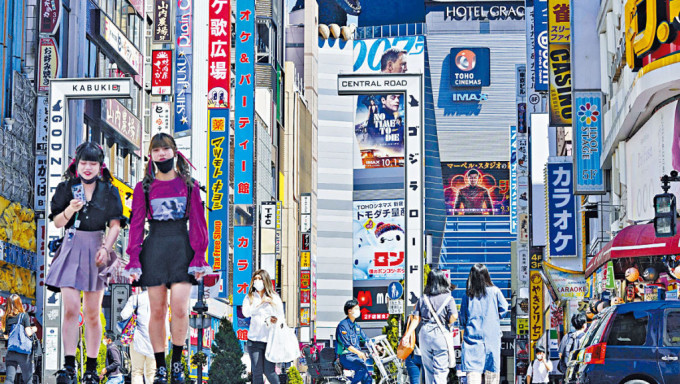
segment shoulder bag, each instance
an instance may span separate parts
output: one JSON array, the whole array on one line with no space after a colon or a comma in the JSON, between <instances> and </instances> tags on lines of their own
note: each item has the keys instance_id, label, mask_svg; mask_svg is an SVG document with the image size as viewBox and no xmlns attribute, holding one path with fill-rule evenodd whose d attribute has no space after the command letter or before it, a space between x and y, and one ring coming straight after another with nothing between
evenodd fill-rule
<instances>
[{"instance_id":1,"label":"shoulder bag","mask_svg":"<svg viewBox=\"0 0 680 384\"><path fill-rule=\"evenodd\" d=\"M18 321L13 327L9 335L7 344L8 350L14 352L27 355L31 354L33 344L31 340L27 335L22 321L25 314L23 312L19 314Z\"/></svg>"},{"instance_id":2,"label":"shoulder bag","mask_svg":"<svg viewBox=\"0 0 680 384\"><path fill-rule=\"evenodd\" d=\"M449 368L456 368L456 359L454 347L454 343L453 336L452 332L443 325L439 317L440 314L445 307L452 298L450 295L447 299L439 309L438 311L435 311L427 295L424 295L423 298L430 312L433 316L439 328L443 334L445 340L447 345L449 360Z\"/></svg>"},{"instance_id":3,"label":"shoulder bag","mask_svg":"<svg viewBox=\"0 0 680 384\"><path fill-rule=\"evenodd\" d=\"M397 356L399 359L404 360L413 352L415 348L416 338L415 331L411 332L408 332L404 334L399 343L397 349ZM408 316L408 321L406 327L407 331L409 329L412 318L412 316ZM410 336L408 344L404 346L404 339Z\"/></svg>"},{"instance_id":4,"label":"shoulder bag","mask_svg":"<svg viewBox=\"0 0 680 384\"><path fill-rule=\"evenodd\" d=\"M139 301L139 294L137 294L135 308L133 314L127 319L117 322L116 326L121 335L120 340L122 345L130 345L134 338L134 333L136 328L137 322L137 316Z\"/></svg>"}]
</instances>

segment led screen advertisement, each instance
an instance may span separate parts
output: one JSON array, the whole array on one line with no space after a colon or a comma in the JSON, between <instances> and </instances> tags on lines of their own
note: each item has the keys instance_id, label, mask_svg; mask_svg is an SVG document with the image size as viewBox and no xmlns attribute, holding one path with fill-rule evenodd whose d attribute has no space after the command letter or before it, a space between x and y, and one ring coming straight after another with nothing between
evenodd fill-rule
<instances>
[{"instance_id":1,"label":"led screen advertisement","mask_svg":"<svg viewBox=\"0 0 680 384\"><path fill-rule=\"evenodd\" d=\"M404 157L404 115L403 94L373 94L357 96L357 101L355 117L355 136L360 155L360 164L355 164L355 169L403 167Z\"/></svg>"},{"instance_id":2,"label":"led screen advertisement","mask_svg":"<svg viewBox=\"0 0 680 384\"><path fill-rule=\"evenodd\" d=\"M400 37L373 39L360 39L354 40L353 47L353 52L354 60L353 69L354 73L424 73L424 55L425 41L424 36L409 36L405 37Z\"/></svg>"},{"instance_id":3,"label":"led screen advertisement","mask_svg":"<svg viewBox=\"0 0 680 384\"><path fill-rule=\"evenodd\" d=\"M506 216L510 214L510 168L508 162L492 161L486 162L442 162L442 176L444 184L445 200L447 215L451 216L460 215L485 215Z\"/></svg>"},{"instance_id":4,"label":"led screen advertisement","mask_svg":"<svg viewBox=\"0 0 680 384\"><path fill-rule=\"evenodd\" d=\"M369 280L399 280L404 278L405 236L405 209L404 200L393 200L354 201L353 206L353 277L354 281Z\"/></svg>"}]
</instances>

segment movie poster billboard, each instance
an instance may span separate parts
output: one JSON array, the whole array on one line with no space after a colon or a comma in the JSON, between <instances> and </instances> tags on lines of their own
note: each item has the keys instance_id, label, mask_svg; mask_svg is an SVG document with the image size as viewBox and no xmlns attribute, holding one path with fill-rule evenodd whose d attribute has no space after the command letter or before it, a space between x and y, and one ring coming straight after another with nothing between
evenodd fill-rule
<instances>
[{"instance_id":1,"label":"movie poster billboard","mask_svg":"<svg viewBox=\"0 0 680 384\"><path fill-rule=\"evenodd\" d=\"M485 215L506 216L510 214L510 167L508 162L493 161L487 162L442 162L442 175L444 186L446 208L448 216L461 215Z\"/></svg>"},{"instance_id":2,"label":"movie poster billboard","mask_svg":"<svg viewBox=\"0 0 680 384\"><path fill-rule=\"evenodd\" d=\"M366 74L371 73L424 73L424 56L425 40L424 36L405 36L403 37L396 37L373 39L360 39L354 40L353 47L354 62L353 69L354 73Z\"/></svg>"},{"instance_id":3,"label":"movie poster billboard","mask_svg":"<svg viewBox=\"0 0 680 384\"><path fill-rule=\"evenodd\" d=\"M405 205L403 200L393 200L354 201L353 206L353 277L354 281L369 280L399 280L404 279L405 265Z\"/></svg>"},{"instance_id":4,"label":"movie poster billboard","mask_svg":"<svg viewBox=\"0 0 680 384\"><path fill-rule=\"evenodd\" d=\"M355 169L403 167L404 163L404 115L403 94L372 94L357 96L357 101L355 117L355 136L360 155L355 161Z\"/></svg>"}]
</instances>

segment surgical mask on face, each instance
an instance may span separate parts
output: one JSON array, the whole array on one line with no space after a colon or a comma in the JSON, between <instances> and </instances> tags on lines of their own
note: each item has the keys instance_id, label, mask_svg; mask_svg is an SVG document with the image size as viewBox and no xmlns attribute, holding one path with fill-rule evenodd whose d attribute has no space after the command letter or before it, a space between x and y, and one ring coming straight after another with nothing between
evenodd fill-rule
<instances>
[{"instance_id":1,"label":"surgical mask on face","mask_svg":"<svg viewBox=\"0 0 680 384\"><path fill-rule=\"evenodd\" d=\"M154 161L154 163L159 171L159 172L163 173L167 173L171 171L174 165L174 157L163 161Z\"/></svg>"},{"instance_id":2,"label":"surgical mask on face","mask_svg":"<svg viewBox=\"0 0 680 384\"><path fill-rule=\"evenodd\" d=\"M264 284L262 280L256 280L255 282L254 280L253 286L258 292L263 290L264 288Z\"/></svg>"},{"instance_id":3,"label":"surgical mask on face","mask_svg":"<svg viewBox=\"0 0 680 384\"><path fill-rule=\"evenodd\" d=\"M360 309L354 309L356 310L352 310L351 314L353 318L359 318L361 314Z\"/></svg>"}]
</instances>

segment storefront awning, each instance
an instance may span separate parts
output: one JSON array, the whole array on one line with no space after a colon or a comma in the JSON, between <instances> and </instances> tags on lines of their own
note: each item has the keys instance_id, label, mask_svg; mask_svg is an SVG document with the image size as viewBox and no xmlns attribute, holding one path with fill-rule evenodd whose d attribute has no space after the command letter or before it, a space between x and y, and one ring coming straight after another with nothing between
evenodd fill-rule
<instances>
[{"instance_id":1,"label":"storefront awning","mask_svg":"<svg viewBox=\"0 0 680 384\"><path fill-rule=\"evenodd\" d=\"M614 239L606 244L602 249L588 264L586 270L586 277L590 276L601 266L610 260L614 259L647 256L658 256L680 254L680 227L677 235L665 238L656 238L653 224L645 224L643 225L634 225L625 228L616 235Z\"/></svg>"}]
</instances>

